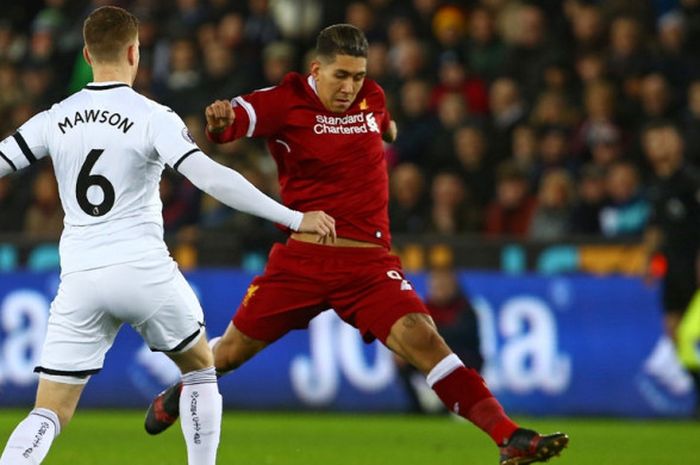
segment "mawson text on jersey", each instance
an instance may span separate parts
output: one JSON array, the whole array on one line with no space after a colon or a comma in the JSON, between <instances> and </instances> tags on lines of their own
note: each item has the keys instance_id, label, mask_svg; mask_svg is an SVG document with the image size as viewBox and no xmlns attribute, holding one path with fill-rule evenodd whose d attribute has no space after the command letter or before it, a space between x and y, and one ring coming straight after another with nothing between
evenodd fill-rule
<instances>
[{"instance_id":1,"label":"mawson text on jersey","mask_svg":"<svg viewBox=\"0 0 700 465\"><path fill-rule=\"evenodd\" d=\"M75 126L85 123L93 123L108 124L122 130L125 135L135 123L118 113L113 113L108 110L84 109L75 112L74 117L66 116L62 122L58 121L58 127L64 135L67 129L71 129Z\"/></svg>"}]
</instances>

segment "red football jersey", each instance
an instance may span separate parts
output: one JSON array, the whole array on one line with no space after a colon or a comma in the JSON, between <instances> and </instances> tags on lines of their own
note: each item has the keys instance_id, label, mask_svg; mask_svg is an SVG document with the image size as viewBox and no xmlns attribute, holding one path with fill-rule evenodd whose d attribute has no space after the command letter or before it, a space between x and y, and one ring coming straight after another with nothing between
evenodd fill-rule
<instances>
[{"instance_id":1,"label":"red football jersey","mask_svg":"<svg viewBox=\"0 0 700 465\"><path fill-rule=\"evenodd\" d=\"M388 177L382 135L388 128L390 117L386 108L383 90L376 82L366 79L352 106L344 113L332 113L323 106L317 95L313 78L290 72L278 86L259 90L232 100L235 116L235 123L223 133L207 135L214 142L226 142L242 137L264 137L278 167L282 201L286 206L301 211L322 210L335 218L337 236L379 244L390 249L390 237L388 215Z\"/></svg>"}]
</instances>

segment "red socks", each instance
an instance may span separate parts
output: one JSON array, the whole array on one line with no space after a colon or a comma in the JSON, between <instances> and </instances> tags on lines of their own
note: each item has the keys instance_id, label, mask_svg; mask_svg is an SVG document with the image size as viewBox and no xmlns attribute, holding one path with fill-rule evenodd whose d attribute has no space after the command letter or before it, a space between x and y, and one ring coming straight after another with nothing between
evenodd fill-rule
<instances>
[{"instance_id":1,"label":"red socks","mask_svg":"<svg viewBox=\"0 0 700 465\"><path fill-rule=\"evenodd\" d=\"M465 367L457 357L453 354L438 364L433 371L440 368L442 372L450 371L438 380L431 379L432 371L428 376L428 382L448 409L453 412L469 420L485 432L500 446L505 444L512 434L519 427L505 413L499 402L495 399L479 374L473 369ZM455 359L459 361L459 365L455 366Z\"/></svg>"}]
</instances>

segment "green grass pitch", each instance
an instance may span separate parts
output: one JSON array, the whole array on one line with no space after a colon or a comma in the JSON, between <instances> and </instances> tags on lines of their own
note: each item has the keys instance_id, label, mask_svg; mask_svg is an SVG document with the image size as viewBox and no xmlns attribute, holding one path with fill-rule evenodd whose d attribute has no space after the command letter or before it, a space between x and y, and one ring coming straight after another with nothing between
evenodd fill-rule
<instances>
[{"instance_id":1,"label":"green grass pitch","mask_svg":"<svg viewBox=\"0 0 700 465\"><path fill-rule=\"evenodd\" d=\"M240 465L497 465L497 451L488 438L469 423L442 416L368 415L317 413L259 413L225 412L218 464ZM569 447L561 456L549 463L565 465L685 465L700 464L700 423L685 421L631 421L607 419L580 419L558 418L542 419L518 418L521 424L547 431L563 430L572 438ZM161 465L186 463L184 445L178 425L158 437L147 436L142 427L143 412L134 411L83 410L78 412L74 420L58 438L44 464L49 465ZM0 410L0 441L3 445L17 422L23 418L25 412L16 410Z\"/></svg>"}]
</instances>

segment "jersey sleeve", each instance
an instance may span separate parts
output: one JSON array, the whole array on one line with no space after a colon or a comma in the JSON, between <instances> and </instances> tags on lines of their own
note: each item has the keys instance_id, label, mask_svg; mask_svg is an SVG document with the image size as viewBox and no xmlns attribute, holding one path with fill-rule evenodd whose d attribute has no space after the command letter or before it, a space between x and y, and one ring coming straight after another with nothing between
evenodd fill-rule
<instances>
[{"instance_id":1,"label":"jersey sleeve","mask_svg":"<svg viewBox=\"0 0 700 465\"><path fill-rule=\"evenodd\" d=\"M384 92L382 88L376 83L377 90L380 95L380 101L382 106L383 112L383 117L380 123L380 130L381 134L386 133L389 127L391 120L391 115L386 105L386 97Z\"/></svg>"},{"instance_id":2,"label":"jersey sleeve","mask_svg":"<svg viewBox=\"0 0 700 465\"><path fill-rule=\"evenodd\" d=\"M201 152L197 151L191 156L187 157L187 161L179 166L179 171L191 181L197 187L230 207L283 225L293 230L299 230L303 217L302 213L288 208L269 197L255 187L240 174L215 162Z\"/></svg>"},{"instance_id":3,"label":"jersey sleeve","mask_svg":"<svg viewBox=\"0 0 700 465\"><path fill-rule=\"evenodd\" d=\"M47 112L41 112L31 118L25 123L14 133L0 142L0 174L3 175L25 168L49 154L47 137L48 127L50 120L49 116Z\"/></svg>"},{"instance_id":4,"label":"jersey sleeve","mask_svg":"<svg viewBox=\"0 0 700 465\"><path fill-rule=\"evenodd\" d=\"M149 133L153 146L164 161L173 168L177 170L178 166L188 157L195 153L200 151L184 122L176 113L169 109L163 108L164 109L155 111L150 120Z\"/></svg>"},{"instance_id":5,"label":"jersey sleeve","mask_svg":"<svg viewBox=\"0 0 700 465\"><path fill-rule=\"evenodd\" d=\"M234 124L220 133L211 133L207 130L207 135L210 140L219 143L229 142L244 137L268 137L276 133L284 123L285 112L283 107L289 100L287 93L287 86L282 84L278 86L261 89L248 94L235 97L230 101L235 115Z\"/></svg>"}]
</instances>

